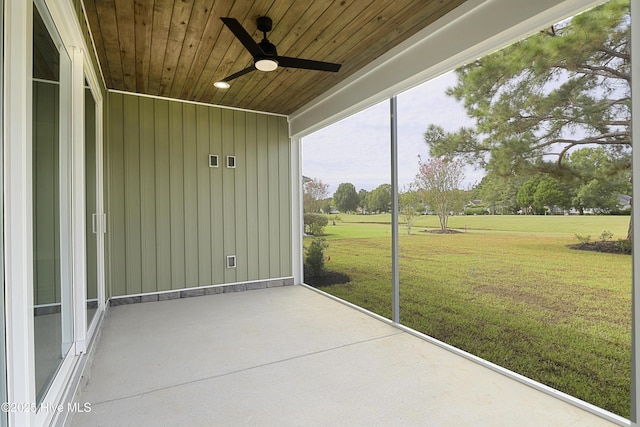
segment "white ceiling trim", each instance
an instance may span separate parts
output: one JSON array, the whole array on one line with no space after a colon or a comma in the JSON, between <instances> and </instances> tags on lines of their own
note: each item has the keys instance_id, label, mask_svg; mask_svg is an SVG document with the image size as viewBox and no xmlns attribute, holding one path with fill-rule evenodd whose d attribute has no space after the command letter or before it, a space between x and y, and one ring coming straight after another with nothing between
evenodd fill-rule
<instances>
[{"instance_id":1,"label":"white ceiling trim","mask_svg":"<svg viewBox=\"0 0 640 427\"><path fill-rule=\"evenodd\" d=\"M148 98L180 103L198 105L209 107L231 110L257 114L281 117L289 117L283 114L242 108L201 102L174 98L163 96L138 93L113 89L108 89L107 92L120 94L124 95Z\"/></svg>"},{"instance_id":2,"label":"white ceiling trim","mask_svg":"<svg viewBox=\"0 0 640 427\"><path fill-rule=\"evenodd\" d=\"M471 61L495 51L563 19L600 4L604 0L563 0L469 0L448 14L322 95L289 116L290 134L296 137L302 137L356 113Z\"/></svg>"}]
</instances>

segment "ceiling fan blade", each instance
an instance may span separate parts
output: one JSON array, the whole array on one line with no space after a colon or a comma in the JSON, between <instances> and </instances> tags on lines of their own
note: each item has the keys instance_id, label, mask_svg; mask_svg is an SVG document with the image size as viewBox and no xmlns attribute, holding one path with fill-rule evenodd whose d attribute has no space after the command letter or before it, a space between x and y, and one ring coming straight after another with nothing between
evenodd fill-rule
<instances>
[{"instance_id":1,"label":"ceiling fan blade","mask_svg":"<svg viewBox=\"0 0 640 427\"><path fill-rule=\"evenodd\" d=\"M251 36L242 26L236 19L232 18L220 17L223 22L232 32L235 36L243 45L250 54L255 57L258 56L264 56L265 54L258 44L253 39Z\"/></svg>"},{"instance_id":2,"label":"ceiling fan blade","mask_svg":"<svg viewBox=\"0 0 640 427\"><path fill-rule=\"evenodd\" d=\"M313 70L335 72L339 71L341 64L332 63L296 58L280 56L277 56L276 59L278 61L278 65L284 67L304 69Z\"/></svg>"},{"instance_id":3,"label":"ceiling fan blade","mask_svg":"<svg viewBox=\"0 0 640 427\"><path fill-rule=\"evenodd\" d=\"M225 78L222 81L228 82L232 80L242 76L249 73L250 72L255 70L255 68L252 64L252 66L248 67Z\"/></svg>"}]
</instances>

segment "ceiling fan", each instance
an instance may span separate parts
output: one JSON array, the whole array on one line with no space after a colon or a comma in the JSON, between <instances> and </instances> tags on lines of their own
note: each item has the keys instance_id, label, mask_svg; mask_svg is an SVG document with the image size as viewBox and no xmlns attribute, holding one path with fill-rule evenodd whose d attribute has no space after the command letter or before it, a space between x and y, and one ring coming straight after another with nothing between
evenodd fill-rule
<instances>
[{"instance_id":1,"label":"ceiling fan","mask_svg":"<svg viewBox=\"0 0 640 427\"><path fill-rule=\"evenodd\" d=\"M273 71L279 67L284 67L323 71L334 72L339 71L341 64L317 61L305 59L282 56L278 55L275 45L269 42L266 34L272 30L272 20L265 16L257 17L257 29L263 33L263 40L258 43L253 40L251 36L236 19L223 17L221 19L223 22L253 57L254 63L253 65L228 76L222 80L214 83L214 86L224 89L228 88L230 81L246 74L256 69L264 72Z\"/></svg>"}]
</instances>

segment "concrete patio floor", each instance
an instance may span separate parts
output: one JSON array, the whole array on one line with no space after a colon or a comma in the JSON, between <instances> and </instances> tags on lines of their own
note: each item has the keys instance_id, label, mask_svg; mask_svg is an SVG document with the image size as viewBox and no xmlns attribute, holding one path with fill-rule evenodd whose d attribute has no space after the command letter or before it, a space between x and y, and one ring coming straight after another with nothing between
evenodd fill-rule
<instances>
[{"instance_id":1,"label":"concrete patio floor","mask_svg":"<svg viewBox=\"0 0 640 427\"><path fill-rule=\"evenodd\" d=\"M605 420L502 375L302 286L290 286L252 291L110 307L90 370L88 384L75 401L91 403L91 412L75 413L68 426L276 426L301 425L532 426L596 426L613 425Z\"/></svg>"}]
</instances>

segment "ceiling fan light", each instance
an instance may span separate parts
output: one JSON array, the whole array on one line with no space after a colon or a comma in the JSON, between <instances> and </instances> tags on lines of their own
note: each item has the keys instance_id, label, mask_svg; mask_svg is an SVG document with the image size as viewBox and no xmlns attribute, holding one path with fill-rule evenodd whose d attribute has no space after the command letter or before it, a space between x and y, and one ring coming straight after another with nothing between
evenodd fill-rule
<instances>
[{"instance_id":1,"label":"ceiling fan light","mask_svg":"<svg viewBox=\"0 0 640 427\"><path fill-rule=\"evenodd\" d=\"M231 86L230 85L228 82L224 81L218 81L214 83L214 85L215 87L221 89L227 89Z\"/></svg>"},{"instance_id":2,"label":"ceiling fan light","mask_svg":"<svg viewBox=\"0 0 640 427\"><path fill-rule=\"evenodd\" d=\"M275 70L278 66L278 62L272 59L259 59L255 62L255 66L258 70L267 72Z\"/></svg>"}]
</instances>

